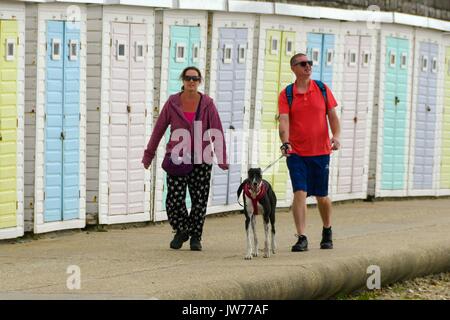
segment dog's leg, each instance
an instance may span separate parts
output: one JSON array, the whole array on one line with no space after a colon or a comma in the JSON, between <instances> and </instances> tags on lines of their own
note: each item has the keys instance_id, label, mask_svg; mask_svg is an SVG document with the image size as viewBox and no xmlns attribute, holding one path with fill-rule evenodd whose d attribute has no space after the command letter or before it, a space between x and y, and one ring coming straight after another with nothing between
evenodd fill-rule
<instances>
[{"instance_id":1,"label":"dog's leg","mask_svg":"<svg viewBox=\"0 0 450 320\"><path fill-rule=\"evenodd\" d=\"M270 216L271 232L271 250L274 255L276 250L275 232L275 215L274 213Z\"/></svg>"},{"instance_id":2,"label":"dog's leg","mask_svg":"<svg viewBox=\"0 0 450 320\"><path fill-rule=\"evenodd\" d=\"M251 234L251 230L250 230L252 227L250 221L251 223L251 216L253 216L254 215L247 212L246 215L245 226L247 238L247 252L244 258L244 259L248 260L252 259L252 253Z\"/></svg>"},{"instance_id":3,"label":"dog's leg","mask_svg":"<svg viewBox=\"0 0 450 320\"><path fill-rule=\"evenodd\" d=\"M255 257L259 256L258 255L258 243L256 229L256 216L254 215L252 215L251 223L253 232L254 241L253 246L254 244L253 255Z\"/></svg>"},{"instance_id":4,"label":"dog's leg","mask_svg":"<svg viewBox=\"0 0 450 320\"><path fill-rule=\"evenodd\" d=\"M268 219L264 219L264 223L265 239L264 254L264 258L268 258L270 257L269 240L269 223Z\"/></svg>"}]
</instances>

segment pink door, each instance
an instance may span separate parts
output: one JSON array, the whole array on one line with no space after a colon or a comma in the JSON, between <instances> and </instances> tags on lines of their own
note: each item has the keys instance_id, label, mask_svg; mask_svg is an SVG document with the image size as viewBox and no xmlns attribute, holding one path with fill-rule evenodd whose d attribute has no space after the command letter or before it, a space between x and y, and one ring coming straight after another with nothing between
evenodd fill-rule
<instances>
[{"instance_id":1,"label":"pink door","mask_svg":"<svg viewBox=\"0 0 450 320\"><path fill-rule=\"evenodd\" d=\"M139 24L130 24L130 65L129 114L129 130L128 153L128 213L140 213L144 212L144 184L145 172L141 163L142 156L146 137L145 126L146 116L145 112L146 100L146 62L144 58L146 49L146 30L145 25Z\"/></svg>"},{"instance_id":2,"label":"pink door","mask_svg":"<svg viewBox=\"0 0 450 320\"><path fill-rule=\"evenodd\" d=\"M110 121L109 162L109 215L123 215L144 212L144 170L140 162L145 141L145 86L146 65L145 61L146 47L145 25L121 23L112 23L111 69Z\"/></svg>"},{"instance_id":3,"label":"pink door","mask_svg":"<svg viewBox=\"0 0 450 320\"><path fill-rule=\"evenodd\" d=\"M355 193L363 191L364 165L366 145L366 134L369 98L369 79L371 39L369 36L355 36L347 35L345 38L345 70L343 82L345 95L342 100L341 128L342 132L341 141L342 147L340 151L337 192L340 194L347 193Z\"/></svg>"}]
</instances>

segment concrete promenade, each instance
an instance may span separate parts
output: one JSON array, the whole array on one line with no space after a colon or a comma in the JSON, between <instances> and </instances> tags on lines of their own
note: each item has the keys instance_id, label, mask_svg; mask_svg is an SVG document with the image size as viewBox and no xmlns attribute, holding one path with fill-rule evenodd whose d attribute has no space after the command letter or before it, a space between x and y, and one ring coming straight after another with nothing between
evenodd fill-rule
<instances>
[{"instance_id":1,"label":"concrete promenade","mask_svg":"<svg viewBox=\"0 0 450 320\"><path fill-rule=\"evenodd\" d=\"M236 214L207 217L204 230L202 252L189 251L189 241L179 250L168 249L172 235L169 223L151 224L142 227L108 228L105 233L90 229L39 236L37 240L30 237L0 242L0 299L260 299L323 299L364 287L368 278L367 267L373 265L380 266L382 285L423 275L450 270L450 198L437 199L391 200L335 204L333 214L334 250L319 250L322 224L316 207L308 208L307 220L308 252L293 253L289 250L295 241L292 215L287 209L277 211L277 253L269 258L262 258L262 246L264 242L262 218L258 217L257 227L260 245L260 256L248 261L243 259L245 251L244 215ZM79 266L81 273L81 290L71 290L67 289L67 268L72 265Z\"/></svg>"}]
</instances>

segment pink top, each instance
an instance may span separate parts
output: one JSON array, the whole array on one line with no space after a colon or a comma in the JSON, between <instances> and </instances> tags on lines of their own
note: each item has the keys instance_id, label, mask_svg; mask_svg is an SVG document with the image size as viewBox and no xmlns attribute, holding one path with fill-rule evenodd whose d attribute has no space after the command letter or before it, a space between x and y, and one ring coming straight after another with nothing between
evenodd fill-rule
<instances>
[{"instance_id":1,"label":"pink top","mask_svg":"<svg viewBox=\"0 0 450 320\"><path fill-rule=\"evenodd\" d=\"M192 123L194 120L196 112L184 112L183 111L184 115L189 122Z\"/></svg>"}]
</instances>

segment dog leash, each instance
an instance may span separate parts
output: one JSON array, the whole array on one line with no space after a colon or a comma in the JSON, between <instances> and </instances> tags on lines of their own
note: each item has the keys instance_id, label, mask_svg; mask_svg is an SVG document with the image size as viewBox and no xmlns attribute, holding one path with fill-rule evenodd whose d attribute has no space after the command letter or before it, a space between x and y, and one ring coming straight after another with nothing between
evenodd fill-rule
<instances>
[{"instance_id":1,"label":"dog leash","mask_svg":"<svg viewBox=\"0 0 450 320\"><path fill-rule=\"evenodd\" d=\"M280 157L270 164L263 170L262 169L262 173L269 169L271 167L284 157L284 155L281 155Z\"/></svg>"}]
</instances>

